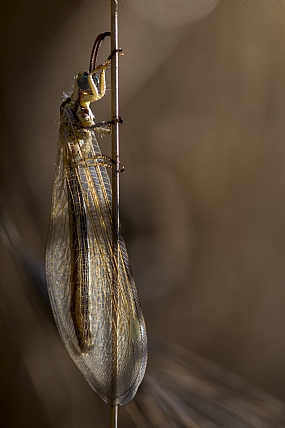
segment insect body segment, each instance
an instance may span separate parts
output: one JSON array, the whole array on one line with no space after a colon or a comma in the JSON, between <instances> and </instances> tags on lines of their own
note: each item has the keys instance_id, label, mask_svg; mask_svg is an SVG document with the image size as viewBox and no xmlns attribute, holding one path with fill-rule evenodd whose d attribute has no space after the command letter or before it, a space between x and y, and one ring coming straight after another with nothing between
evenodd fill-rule
<instances>
[{"instance_id":1,"label":"insect body segment","mask_svg":"<svg viewBox=\"0 0 285 428\"><path fill-rule=\"evenodd\" d=\"M75 169L70 168L68 177L69 187L68 199L70 214L69 220L70 222L70 238L71 260L71 288L70 311L79 345L80 349L84 352L88 350L92 346L92 342L90 326L90 316L89 303L90 299L88 285L90 283L89 256L90 253L87 232L87 224L86 209L79 181Z\"/></svg>"},{"instance_id":2,"label":"insect body segment","mask_svg":"<svg viewBox=\"0 0 285 428\"><path fill-rule=\"evenodd\" d=\"M95 68L91 73L83 72L77 76L72 95L62 103L61 110L58 157L55 173L50 224L46 260L46 270L49 293L52 307L58 328L68 352L91 386L105 401L114 406L127 404L134 396L144 376L147 360L147 341L145 324L123 237L120 228L119 237L118 253L114 254L113 245L112 191L106 165L114 162L102 154L94 132L110 132L110 122L95 123L94 116L90 108L90 103L103 97L106 89L105 72L110 62L108 59L104 64ZM95 73L99 73L98 88L93 80ZM114 366L116 366L116 383L113 378ZM113 323L115 310L117 323ZM114 330L117 338L114 345ZM111 351L116 345L116 352Z\"/></svg>"}]
</instances>

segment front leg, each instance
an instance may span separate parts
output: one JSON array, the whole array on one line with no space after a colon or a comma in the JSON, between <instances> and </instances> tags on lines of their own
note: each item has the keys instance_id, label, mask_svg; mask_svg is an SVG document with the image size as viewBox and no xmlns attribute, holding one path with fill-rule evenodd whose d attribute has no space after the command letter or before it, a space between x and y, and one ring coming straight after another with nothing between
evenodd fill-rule
<instances>
[{"instance_id":1,"label":"front leg","mask_svg":"<svg viewBox=\"0 0 285 428\"><path fill-rule=\"evenodd\" d=\"M106 81L105 74L106 70L109 66L111 64L111 60L108 59L105 63L98 66L88 75L88 79L90 87L94 96L94 101L96 101L100 99L105 95L106 91ZM99 81L99 92L94 82L93 77L94 74L98 73L99 72L100 72Z\"/></svg>"}]
</instances>

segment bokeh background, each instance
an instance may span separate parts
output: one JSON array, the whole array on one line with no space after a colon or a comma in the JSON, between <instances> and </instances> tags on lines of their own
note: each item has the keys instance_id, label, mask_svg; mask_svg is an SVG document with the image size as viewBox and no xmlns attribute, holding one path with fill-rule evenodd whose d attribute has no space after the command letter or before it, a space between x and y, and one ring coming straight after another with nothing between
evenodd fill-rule
<instances>
[{"instance_id":1,"label":"bokeh background","mask_svg":"<svg viewBox=\"0 0 285 428\"><path fill-rule=\"evenodd\" d=\"M169 340L212 360L231 370L281 400L285 400L285 170L284 166L285 154L285 4L280 2L121 1L119 10L120 42L125 54L120 60L120 114L125 119L121 131L121 160L127 171L121 178L121 219L133 270L142 303L149 334ZM3 427L104 427L108 418L106 407L91 390L67 355L54 327L44 288L43 265L48 225L54 167L57 149L59 112L63 91L69 93L77 72L88 68L91 49L96 35L110 29L109 1L4 1L2 5L2 197L3 222L8 235L3 233L2 268L2 344ZM110 94L92 107L98 121L110 119ZM108 40L102 47L99 60L103 62L111 51ZM99 139L103 153L109 154L110 139Z\"/></svg>"}]
</instances>

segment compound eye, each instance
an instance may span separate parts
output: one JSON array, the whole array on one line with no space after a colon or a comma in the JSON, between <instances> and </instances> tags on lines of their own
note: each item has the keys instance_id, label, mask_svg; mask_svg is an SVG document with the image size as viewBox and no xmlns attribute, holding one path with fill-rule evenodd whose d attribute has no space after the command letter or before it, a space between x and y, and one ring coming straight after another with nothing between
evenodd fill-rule
<instances>
[{"instance_id":1,"label":"compound eye","mask_svg":"<svg viewBox=\"0 0 285 428\"><path fill-rule=\"evenodd\" d=\"M83 90L87 90L89 87L88 77L86 76L81 76L77 78L77 84L79 88Z\"/></svg>"}]
</instances>

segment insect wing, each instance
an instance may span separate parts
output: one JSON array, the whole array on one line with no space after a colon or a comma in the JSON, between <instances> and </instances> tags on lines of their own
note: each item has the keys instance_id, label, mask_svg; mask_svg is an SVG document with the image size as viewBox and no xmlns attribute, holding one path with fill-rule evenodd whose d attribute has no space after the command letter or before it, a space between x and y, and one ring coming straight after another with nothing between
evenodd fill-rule
<instances>
[{"instance_id":1,"label":"insect wing","mask_svg":"<svg viewBox=\"0 0 285 428\"><path fill-rule=\"evenodd\" d=\"M71 107L67 104L62 108L58 156L54 181L51 216L46 259L46 268L49 293L52 307L58 328L65 345L72 358L94 390L108 403L125 405L134 397L145 373L147 358L147 342L145 325L132 273L124 240L120 232L118 257L114 256L112 244L113 223L112 218L112 195L109 177L105 167L99 160L101 153L98 143L93 132L77 127ZM114 345L114 327L116 331L116 362L111 350ZM117 377L114 390L113 370L116 365ZM114 326L112 313L115 307L117 322ZM115 271L117 279L115 288L113 278Z\"/></svg>"}]
</instances>

